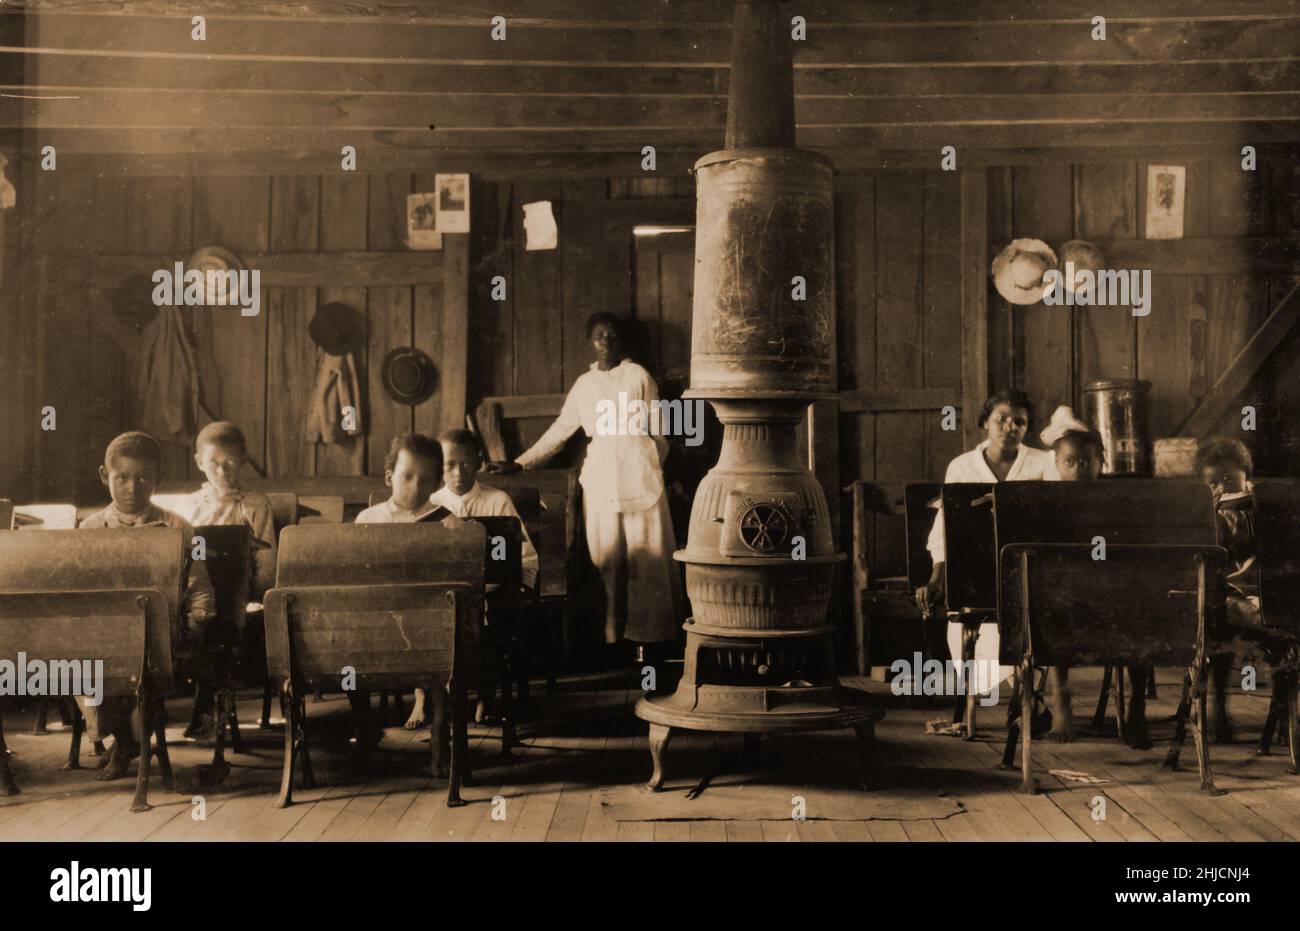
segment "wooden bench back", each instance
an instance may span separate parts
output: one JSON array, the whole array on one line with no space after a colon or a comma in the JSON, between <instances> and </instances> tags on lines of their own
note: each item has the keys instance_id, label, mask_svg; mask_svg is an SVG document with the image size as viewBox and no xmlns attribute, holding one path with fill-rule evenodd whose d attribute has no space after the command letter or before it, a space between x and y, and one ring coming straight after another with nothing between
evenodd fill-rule
<instances>
[{"instance_id":1,"label":"wooden bench back","mask_svg":"<svg viewBox=\"0 0 1300 931\"><path fill-rule=\"evenodd\" d=\"M1105 561L1094 559L1091 543L1011 544L1001 552L1002 604L999 611L1000 661L1011 666L1019 663L1025 650L1025 616L1028 609L1033 657L1036 665L1103 665L1126 664L1188 665L1196 658L1198 626L1198 584L1205 584L1206 626L1215 627L1222 618L1224 550L1216 546L1107 544Z\"/></svg>"},{"instance_id":2,"label":"wooden bench back","mask_svg":"<svg viewBox=\"0 0 1300 931\"><path fill-rule=\"evenodd\" d=\"M274 683L289 676L291 651L295 681L338 690L345 666L355 670L357 688L400 688L428 684L433 673L450 678L455 663L457 677L471 685L477 680L479 628L482 619L486 534L482 525L470 523L448 527L437 523L305 525L286 528L281 536L276 587L266 597L268 671Z\"/></svg>"},{"instance_id":3,"label":"wooden bench back","mask_svg":"<svg viewBox=\"0 0 1300 931\"><path fill-rule=\"evenodd\" d=\"M994 526L994 510L989 496L993 488L992 483L949 483L942 486L942 504L944 519L946 600L949 612L992 616L997 607L997 553Z\"/></svg>"},{"instance_id":4,"label":"wooden bench back","mask_svg":"<svg viewBox=\"0 0 1300 931\"><path fill-rule=\"evenodd\" d=\"M1272 627L1300 628L1300 481L1273 479L1256 481L1254 487L1256 528L1256 552L1259 571L1261 609L1265 625Z\"/></svg>"},{"instance_id":5,"label":"wooden bench back","mask_svg":"<svg viewBox=\"0 0 1300 931\"><path fill-rule=\"evenodd\" d=\"M21 651L29 661L42 661L50 675L43 693L48 696L71 696L91 694L91 683L84 675L98 676L103 697L134 696L138 687L146 650L145 630L153 618L166 615L166 599L158 591L138 590L115 591L33 592L0 592L0 656L15 660ZM167 648L158 649L151 640L149 653L159 661L150 664L151 682L170 685L169 663L161 660ZM57 686L53 680L63 668L81 687ZM86 670L81 661L102 662L101 671Z\"/></svg>"},{"instance_id":6,"label":"wooden bench back","mask_svg":"<svg viewBox=\"0 0 1300 931\"><path fill-rule=\"evenodd\" d=\"M56 530L29 534L0 534L0 599L5 605L0 612L12 620L0 642L0 652L15 653L21 646L24 618L50 618L49 640L32 646L67 657L92 649L107 649L103 659L130 667L137 654L134 638L118 645L113 638L134 633L140 611L134 600L139 596L148 600L149 668L160 684L171 686L174 652L179 643L179 627L175 621L181 596L183 549L183 535L179 529L152 527L135 529ZM143 652L143 629L139 649Z\"/></svg>"}]
</instances>

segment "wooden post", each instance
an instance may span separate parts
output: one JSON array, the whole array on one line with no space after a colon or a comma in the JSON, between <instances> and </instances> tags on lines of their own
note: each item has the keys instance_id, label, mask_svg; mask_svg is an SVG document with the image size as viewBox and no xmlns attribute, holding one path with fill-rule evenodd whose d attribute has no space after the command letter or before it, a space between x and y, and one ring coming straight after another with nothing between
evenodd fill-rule
<instances>
[{"instance_id":1,"label":"wooden post","mask_svg":"<svg viewBox=\"0 0 1300 931\"><path fill-rule=\"evenodd\" d=\"M988 280L987 191L986 168L963 168L961 178L961 232L960 257L962 302L962 408L963 446L969 449L979 441L979 432L976 422L981 407L989 392L988 353L988 315L987 284Z\"/></svg>"},{"instance_id":2,"label":"wooden post","mask_svg":"<svg viewBox=\"0 0 1300 931\"><path fill-rule=\"evenodd\" d=\"M469 234L449 234L444 237L443 248L444 273L443 284L442 370L439 389L440 405L440 430L464 426L466 412L468 347L469 261Z\"/></svg>"}]
</instances>

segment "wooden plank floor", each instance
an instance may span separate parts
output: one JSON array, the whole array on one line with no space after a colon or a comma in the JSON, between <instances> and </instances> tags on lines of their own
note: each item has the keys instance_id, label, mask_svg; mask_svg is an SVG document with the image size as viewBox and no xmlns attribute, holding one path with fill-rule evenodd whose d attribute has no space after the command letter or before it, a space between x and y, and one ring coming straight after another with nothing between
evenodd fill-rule
<instances>
[{"instance_id":1,"label":"wooden plank floor","mask_svg":"<svg viewBox=\"0 0 1300 931\"><path fill-rule=\"evenodd\" d=\"M1123 748L1112 738L1082 737L1069 744L1035 743L1035 768L1043 793L1031 797L1018 792L1018 774L994 768L1001 755L1005 707L981 709L981 738L972 742L923 735L923 722L944 712L892 705L879 729L878 793L926 788L961 803L962 813L937 821L749 821L615 822L600 808L601 787L643 782L649 767L646 728L630 710L640 693L610 676L563 680L556 695L534 689L534 710L521 727L522 744L510 763L499 758L499 732L475 726L470 734L475 783L462 792L469 806L445 809L446 782L429 777L427 733L388 728L372 772L353 774L344 766L350 717L341 696L308 703L318 788L295 791L295 806L275 809L282 752L281 734L244 727L249 752L229 756L234 768L222 785L200 789L197 768L211 753L180 741L180 724L168 730L180 792L168 793L155 780L150 813L129 813L132 780L100 784L92 771L61 772L68 734L32 737L30 712L6 715L6 733L22 795L0 800L0 840L402 840L851 841L1010 841L1300 840L1300 777L1288 775L1284 747L1265 758L1253 755L1269 694L1234 692L1229 700L1239 742L1213 748L1215 779L1226 795L1212 799L1198 792L1192 740L1184 748L1185 771L1171 772L1159 767L1170 737L1180 672L1164 668L1159 675L1160 698L1148 707L1157 748L1142 753ZM852 745L852 732L781 737L780 749L811 767ZM1100 671L1078 669L1072 676L1078 725L1090 718ZM737 737L696 737L691 759L734 752ZM1100 785L1077 782L1048 770L1084 772L1106 781ZM250 695L239 704L242 720L254 720L259 702ZM188 719L188 700L170 706L173 722ZM82 760L94 766L86 743Z\"/></svg>"}]
</instances>

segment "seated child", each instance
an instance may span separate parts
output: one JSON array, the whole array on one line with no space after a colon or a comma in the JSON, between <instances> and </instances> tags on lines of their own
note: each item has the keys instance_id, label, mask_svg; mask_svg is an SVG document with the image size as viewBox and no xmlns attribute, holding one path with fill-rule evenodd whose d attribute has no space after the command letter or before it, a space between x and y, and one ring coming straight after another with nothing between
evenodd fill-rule
<instances>
[{"instance_id":1,"label":"seated child","mask_svg":"<svg viewBox=\"0 0 1300 931\"><path fill-rule=\"evenodd\" d=\"M1249 451L1241 441L1233 439L1217 439L1198 449L1196 468L1214 497L1219 544L1228 552L1226 621L1236 631L1249 631L1256 635L1262 631L1262 618L1260 610L1258 572L1255 562L1255 525L1254 502L1250 479L1253 472L1253 462ZM1229 644L1217 644L1211 660L1214 688L1213 734L1216 742L1232 742L1232 730L1226 707L1226 681L1232 665L1233 656Z\"/></svg>"},{"instance_id":2,"label":"seated child","mask_svg":"<svg viewBox=\"0 0 1300 931\"><path fill-rule=\"evenodd\" d=\"M432 501L447 508L455 517L464 518L504 516L519 519L519 515L509 495L504 491L479 483L476 477L483 464L483 457L477 438L468 430L461 428L447 431L439 437L442 452L444 486L433 494ZM525 588L535 588L539 570L538 554L520 519L522 534L522 580ZM485 662L483 692L475 716L480 723L488 717L495 692L491 663ZM421 726L424 711L421 692L416 693L416 706L406 724L407 729Z\"/></svg>"},{"instance_id":3,"label":"seated child","mask_svg":"<svg viewBox=\"0 0 1300 931\"><path fill-rule=\"evenodd\" d=\"M99 470L101 479L111 494L112 504L87 518L79 525L85 529L108 528L138 528L162 526L181 529L185 535L183 585L178 621L187 640L201 642L207 624L215 614L214 596L205 564L190 558L193 527L184 519L154 505L151 499L162 472L162 450L157 440L143 432L128 432L118 436L107 446L104 463ZM112 734L114 743L109 755L99 761L103 770L97 778L104 780L120 778L126 775L132 758L140 753L141 724L134 713L135 701L129 697L105 698L94 711L100 739Z\"/></svg>"},{"instance_id":4,"label":"seated child","mask_svg":"<svg viewBox=\"0 0 1300 931\"><path fill-rule=\"evenodd\" d=\"M259 603L268 589L274 585L276 558L276 539L270 501L264 494L241 490L240 473L248 458L245 437L235 424L228 422L214 422L203 428L196 437L194 461L208 480L202 487L189 495L178 508L179 514L194 526L243 525L249 527L252 540L250 598ZM205 743L215 737L213 709L214 688L213 675L196 678L195 719L184 735Z\"/></svg>"},{"instance_id":5,"label":"seated child","mask_svg":"<svg viewBox=\"0 0 1300 931\"><path fill-rule=\"evenodd\" d=\"M443 509L431 499L439 483L443 469L442 449L436 441L422 434L406 432L395 436L385 459L385 483L393 492L387 501L364 509L356 518L356 523L400 523L415 522L424 518L437 519L436 512ZM370 696L368 692L356 690L348 693L357 721L357 762L362 762L380 735L370 720ZM447 700L445 690L438 689L433 697L433 726L440 746L446 748ZM416 711L411 717L418 722L424 721L425 691L416 689ZM439 755L439 761L449 760L448 751ZM418 725L409 720L405 726L411 730ZM439 774L443 774L444 764L438 763Z\"/></svg>"},{"instance_id":6,"label":"seated child","mask_svg":"<svg viewBox=\"0 0 1300 931\"><path fill-rule=\"evenodd\" d=\"M1061 405L1054 413L1048 426L1040 435L1043 443L1052 449L1059 480L1069 482L1098 480L1104 460L1104 447L1100 434L1076 418L1071 408ZM1049 705L1052 717L1051 728L1043 737L1053 741L1070 741L1073 737L1071 693L1068 684L1069 667L1057 666L1048 671L1053 691ZM1130 745L1139 749L1148 749L1152 746L1147 727L1145 713L1146 684L1150 674L1148 666L1129 666L1129 672L1133 695L1126 710L1126 724Z\"/></svg>"}]
</instances>

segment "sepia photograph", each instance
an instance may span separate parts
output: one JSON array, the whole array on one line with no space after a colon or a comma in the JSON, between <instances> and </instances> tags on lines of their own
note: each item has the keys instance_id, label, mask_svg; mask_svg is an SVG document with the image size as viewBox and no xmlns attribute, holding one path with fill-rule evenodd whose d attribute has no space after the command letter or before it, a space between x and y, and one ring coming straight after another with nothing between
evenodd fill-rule
<instances>
[{"instance_id":1,"label":"sepia photograph","mask_svg":"<svg viewBox=\"0 0 1300 931\"><path fill-rule=\"evenodd\" d=\"M193 905L194 877L240 866L305 889L304 916L338 917L318 879L348 843L348 890L389 882L409 855L438 867L447 841L513 841L500 875L607 869L609 843L674 843L639 884L711 870L722 843L738 875L822 869L827 888L858 884L844 847L902 915L936 893L944 869L974 888L1066 908L1287 906L1279 845L1300 841L1300 0L171 0L2 0L0 32L0 845L14 902L181 914ZM535 842L563 844L544 871L528 865Z\"/></svg>"}]
</instances>

